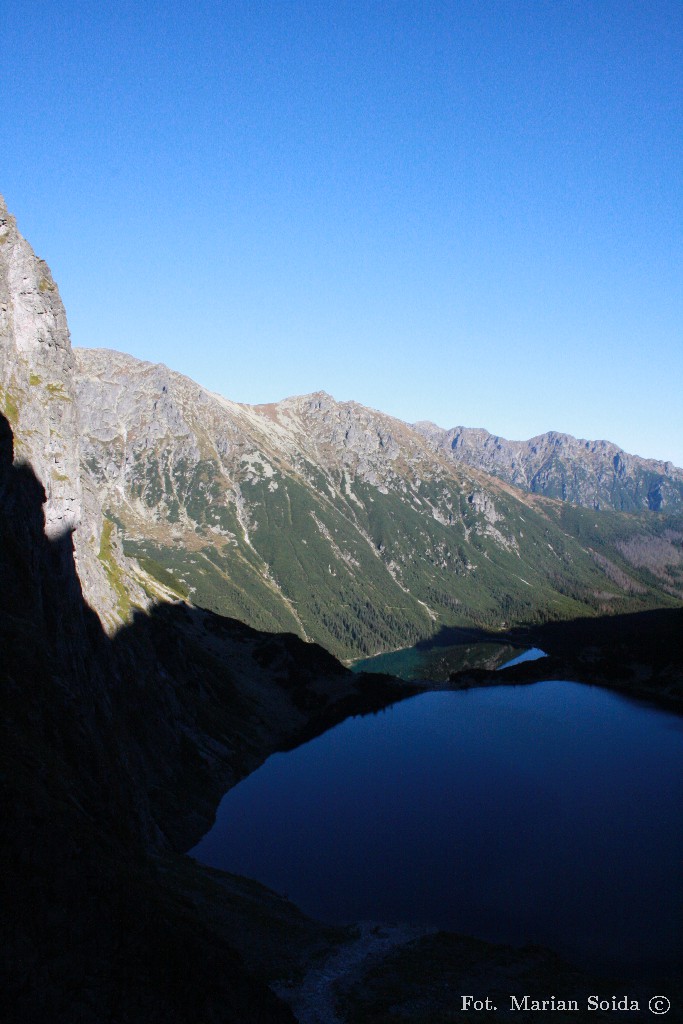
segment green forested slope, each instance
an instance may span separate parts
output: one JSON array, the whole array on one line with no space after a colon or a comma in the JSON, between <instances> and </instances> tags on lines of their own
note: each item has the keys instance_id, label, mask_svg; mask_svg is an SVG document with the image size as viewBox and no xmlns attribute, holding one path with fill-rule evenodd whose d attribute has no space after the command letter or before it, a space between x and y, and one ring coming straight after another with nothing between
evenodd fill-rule
<instances>
[{"instance_id":1,"label":"green forested slope","mask_svg":"<svg viewBox=\"0 0 683 1024\"><path fill-rule=\"evenodd\" d=\"M144 578L177 597L268 630L295 632L348 659L414 643L448 624L502 628L514 624L671 605L680 602L683 529L678 519L589 510L522 492L482 472L458 465L436 452L417 431L382 414L319 394L256 409L221 400L171 371L116 354L81 352L79 401L87 428L83 440L85 468L122 540L125 553L136 557Z\"/></svg>"}]
</instances>

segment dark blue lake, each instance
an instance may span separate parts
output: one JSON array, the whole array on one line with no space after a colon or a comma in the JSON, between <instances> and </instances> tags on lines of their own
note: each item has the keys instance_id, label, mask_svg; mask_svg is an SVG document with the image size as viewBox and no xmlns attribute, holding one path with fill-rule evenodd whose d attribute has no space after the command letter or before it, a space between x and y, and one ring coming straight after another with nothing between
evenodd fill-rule
<instances>
[{"instance_id":1,"label":"dark blue lake","mask_svg":"<svg viewBox=\"0 0 683 1024\"><path fill-rule=\"evenodd\" d=\"M591 968L659 969L680 961L683 933L683 719L598 688L562 681L549 681L532 685L430 693L410 699L375 715L351 719L296 750L274 756L224 797L213 829L191 853L203 863L253 877L289 897L309 914L327 921L379 920L424 923L498 942L544 944Z\"/></svg>"}]
</instances>

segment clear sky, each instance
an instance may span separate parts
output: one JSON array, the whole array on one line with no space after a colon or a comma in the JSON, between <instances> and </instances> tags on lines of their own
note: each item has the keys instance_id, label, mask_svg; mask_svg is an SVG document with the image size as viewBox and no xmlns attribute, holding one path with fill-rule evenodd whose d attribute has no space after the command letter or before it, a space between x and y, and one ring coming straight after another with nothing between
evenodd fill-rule
<instances>
[{"instance_id":1,"label":"clear sky","mask_svg":"<svg viewBox=\"0 0 683 1024\"><path fill-rule=\"evenodd\" d=\"M75 345L111 347L166 364L237 401L264 402L321 389L413 421L429 418L443 426L481 426L509 438L524 438L552 429L614 441L631 452L683 463L683 4L678 0L197 0L113 0L4 0L0 7L0 116L3 129L0 188L26 237L53 270L65 302Z\"/></svg>"}]
</instances>

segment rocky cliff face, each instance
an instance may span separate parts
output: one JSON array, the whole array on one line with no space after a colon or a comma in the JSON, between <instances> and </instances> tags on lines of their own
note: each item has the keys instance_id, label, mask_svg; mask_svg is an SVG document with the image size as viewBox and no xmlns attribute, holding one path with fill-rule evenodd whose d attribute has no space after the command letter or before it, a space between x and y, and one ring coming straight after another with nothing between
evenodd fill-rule
<instances>
[{"instance_id":1,"label":"rocky cliff face","mask_svg":"<svg viewBox=\"0 0 683 1024\"><path fill-rule=\"evenodd\" d=\"M679 511L683 509L683 471L669 462L647 459L627 453L610 442L581 440L566 434L550 432L525 441L510 441L482 430L462 427L444 430L430 423L418 423L415 427L434 443L435 447L458 463L481 469L521 488L591 508L627 511Z\"/></svg>"},{"instance_id":2,"label":"rocky cliff face","mask_svg":"<svg viewBox=\"0 0 683 1024\"><path fill-rule=\"evenodd\" d=\"M78 574L86 597L104 621L114 625L120 621L117 593L111 586L111 564L102 555L103 523L99 497L88 478L81 475L81 421L76 397L74 373L75 363L64 307L47 263L35 256L0 197L0 407L13 429L16 461L29 463L45 490L44 518L46 535L52 540L73 531ZM126 575L128 592L141 608L149 604L145 593L135 581L134 569L119 550L116 554L117 571ZM110 536L104 555L117 546L117 538Z\"/></svg>"},{"instance_id":3,"label":"rocky cliff face","mask_svg":"<svg viewBox=\"0 0 683 1024\"><path fill-rule=\"evenodd\" d=\"M0 199L0 336L2 404L16 434L16 457L31 463L46 489L45 517L46 533L51 537L76 528L81 518L82 499L78 441L78 420L72 380L74 361L64 309L49 268L34 255L30 247L17 231L15 221Z\"/></svg>"}]
</instances>

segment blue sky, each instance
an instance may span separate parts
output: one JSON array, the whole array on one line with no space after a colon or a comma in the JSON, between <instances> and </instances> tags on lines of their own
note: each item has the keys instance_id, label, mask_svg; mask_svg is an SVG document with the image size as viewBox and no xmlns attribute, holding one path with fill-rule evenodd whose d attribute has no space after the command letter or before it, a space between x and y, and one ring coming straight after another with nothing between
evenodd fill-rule
<instances>
[{"instance_id":1,"label":"blue sky","mask_svg":"<svg viewBox=\"0 0 683 1024\"><path fill-rule=\"evenodd\" d=\"M630 451L683 464L683 4L666 0L481 0L477 2L253 0L144 3L4 0L0 13L0 114L4 130L0 188L34 250L48 261L61 288L75 345L111 347L166 364L237 401L262 402L321 389L411 420L484 427L509 438L525 438L550 429L614 441Z\"/></svg>"}]
</instances>

